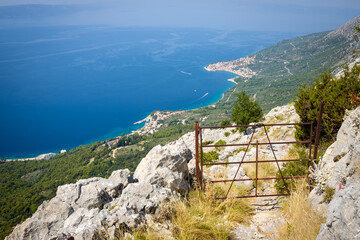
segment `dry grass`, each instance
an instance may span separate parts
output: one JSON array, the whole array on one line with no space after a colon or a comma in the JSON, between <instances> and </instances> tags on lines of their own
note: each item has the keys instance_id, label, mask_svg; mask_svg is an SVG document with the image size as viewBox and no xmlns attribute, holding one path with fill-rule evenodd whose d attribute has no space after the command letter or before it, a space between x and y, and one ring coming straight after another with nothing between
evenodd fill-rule
<instances>
[{"instance_id":1,"label":"dry grass","mask_svg":"<svg viewBox=\"0 0 360 240\"><path fill-rule=\"evenodd\" d=\"M133 234L134 240L161 240L168 239L165 237L159 232L153 229L149 228L147 228L147 229L139 231ZM125 239L124 237L123 239Z\"/></svg>"},{"instance_id":2,"label":"dry grass","mask_svg":"<svg viewBox=\"0 0 360 240\"><path fill-rule=\"evenodd\" d=\"M172 221L175 226L174 235L176 239L228 239L230 235L230 230L234 223L245 222L248 217L253 213L249 203L242 199L231 198L231 196L225 201L214 199L219 196L224 196L227 189L228 185L224 184L218 184L216 185L208 185L205 192L195 191L191 193L186 201L177 202L173 205L176 213ZM231 194L240 194L239 191L245 191L242 189L234 188L238 191Z\"/></svg>"},{"instance_id":3,"label":"dry grass","mask_svg":"<svg viewBox=\"0 0 360 240\"><path fill-rule=\"evenodd\" d=\"M280 239L293 240L312 240L316 238L320 229L321 224L325 222L325 218L324 218L315 212L311 209L308 197L308 189L304 180L296 182L296 191L293 191L291 196L286 199L283 203L283 210L286 216L286 224L279 229Z\"/></svg>"},{"instance_id":4,"label":"dry grass","mask_svg":"<svg viewBox=\"0 0 360 240\"><path fill-rule=\"evenodd\" d=\"M259 160L258 165L258 177L268 177L275 176L277 171L277 167L273 164L275 163L267 162L261 162L261 160ZM251 178L255 178L256 174L256 167L255 163L246 163L248 164L243 164L243 167L246 173L246 175L250 177Z\"/></svg>"},{"instance_id":5,"label":"dry grass","mask_svg":"<svg viewBox=\"0 0 360 240\"><path fill-rule=\"evenodd\" d=\"M171 221L174 227L170 229L173 239L186 240L190 240L194 239L199 240L212 239L227 240L230 236L230 231L235 225L235 223L246 223L248 218L252 215L253 211L249 202L243 199L237 199L230 196L244 194L249 189L233 187L234 191L231 192L228 200L216 200L216 197L224 196L229 186L230 185L221 183L216 185L212 184L208 184L205 191L192 191L187 198L181 201L173 201L163 207L162 210L164 213L163 219L157 219L157 221ZM148 227L149 228L140 229L136 232L132 233L135 239L148 239L152 240L167 239L171 237L165 235L158 231Z\"/></svg>"}]
</instances>

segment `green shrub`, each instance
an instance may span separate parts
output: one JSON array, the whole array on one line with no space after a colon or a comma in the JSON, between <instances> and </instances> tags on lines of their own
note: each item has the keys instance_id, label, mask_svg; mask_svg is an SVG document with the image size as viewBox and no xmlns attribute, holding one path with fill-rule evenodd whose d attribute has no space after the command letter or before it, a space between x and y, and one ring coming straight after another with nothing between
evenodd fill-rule
<instances>
[{"instance_id":1,"label":"green shrub","mask_svg":"<svg viewBox=\"0 0 360 240\"><path fill-rule=\"evenodd\" d=\"M228 137L230 134L230 132L225 132L224 135L226 137Z\"/></svg>"},{"instance_id":2,"label":"green shrub","mask_svg":"<svg viewBox=\"0 0 360 240\"><path fill-rule=\"evenodd\" d=\"M230 120L229 119L225 119L224 121L223 119L220 125L223 126L231 126L232 125Z\"/></svg>"},{"instance_id":3,"label":"green shrub","mask_svg":"<svg viewBox=\"0 0 360 240\"><path fill-rule=\"evenodd\" d=\"M335 193L335 189L328 186L325 186L325 193L323 198L323 202L327 202L327 203L331 201L333 197L333 196Z\"/></svg>"},{"instance_id":4,"label":"green shrub","mask_svg":"<svg viewBox=\"0 0 360 240\"><path fill-rule=\"evenodd\" d=\"M220 140L216 142L215 145L225 145L226 143L226 141L222 140ZM223 149L226 147L216 147L216 151L217 149L218 151Z\"/></svg>"},{"instance_id":5,"label":"green shrub","mask_svg":"<svg viewBox=\"0 0 360 240\"><path fill-rule=\"evenodd\" d=\"M203 153L203 163L211 163L218 159L219 157L219 153L216 151L214 150L209 152Z\"/></svg>"},{"instance_id":6,"label":"green shrub","mask_svg":"<svg viewBox=\"0 0 360 240\"><path fill-rule=\"evenodd\" d=\"M284 163L284 164L281 170L284 177L287 176L302 176L307 174L308 170L308 162L306 161L299 161L295 162L290 162ZM283 179L285 180L280 179L276 179L275 182L275 187L279 193L287 193L286 189L285 184L289 190L294 188L295 183L295 179ZM281 177L279 170L276 175L276 177Z\"/></svg>"},{"instance_id":7,"label":"green shrub","mask_svg":"<svg viewBox=\"0 0 360 240\"><path fill-rule=\"evenodd\" d=\"M231 132L231 133L235 134L238 130L239 129L234 128L236 129L232 129Z\"/></svg>"}]
</instances>

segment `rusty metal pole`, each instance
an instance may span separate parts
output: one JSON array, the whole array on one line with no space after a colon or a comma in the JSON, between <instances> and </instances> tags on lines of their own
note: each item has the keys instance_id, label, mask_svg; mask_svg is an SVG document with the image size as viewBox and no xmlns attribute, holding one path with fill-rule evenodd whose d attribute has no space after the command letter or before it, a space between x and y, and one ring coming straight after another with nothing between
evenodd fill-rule
<instances>
[{"instance_id":1,"label":"rusty metal pole","mask_svg":"<svg viewBox=\"0 0 360 240\"><path fill-rule=\"evenodd\" d=\"M317 159L317 155L319 142L320 136L320 132L322 124L323 107L324 103L321 100L319 112L317 125L316 132L315 142L314 149L314 153L313 160Z\"/></svg>"},{"instance_id":2,"label":"rusty metal pole","mask_svg":"<svg viewBox=\"0 0 360 240\"><path fill-rule=\"evenodd\" d=\"M255 195L257 198L257 194L258 178L258 139L256 142L256 171L255 186Z\"/></svg>"},{"instance_id":3,"label":"rusty metal pole","mask_svg":"<svg viewBox=\"0 0 360 240\"><path fill-rule=\"evenodd\" d=\"M200 178L199 161L199 143L198 139L199 133L199 123L197 122L195 122L195 155L196 167L195 165L196 173L196 187L199 188L200 186Z\"/></svg>"},{"instance_id":4,"label":"rusty metal pole","mask_svg":"<svg viewBox=\"0 0 360 240\"><path fill-rule=\"evenodd\" d=\"M313 160L311 158L312 145L313 129L313 123L311 123L310 130L310 136L309 153L308 168L308 175L307 173L308 177L307 175L309 186L309 191L313 190L312 189L312 178L311 180L309 172L312 170L310 169L314 169L313 162Z\"/></svg>"},{"instance_id":5,"label":"rusty metal pole","mask_svg":"<svg viewBox=\"0 0 360 240\"><path fill-rule=\"evenodd\" d=\"M203 175L203 147L202 142L203 144L202 134L202 130L203 129L199 128L200 142L200 168L201 166L200 171L200 176L199 180L200 179L199 183L200 183L201 190L204 190L203 178L202 173Z\"/></svg>"}]
</instances>

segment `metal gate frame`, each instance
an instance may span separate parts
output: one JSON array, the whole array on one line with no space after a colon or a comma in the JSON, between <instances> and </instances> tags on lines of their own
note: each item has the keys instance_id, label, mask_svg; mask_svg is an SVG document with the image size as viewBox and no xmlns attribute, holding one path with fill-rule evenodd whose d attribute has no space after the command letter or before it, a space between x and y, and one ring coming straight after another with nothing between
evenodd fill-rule
<instances>
[{"instance_id":1,"label":"metal gate frame","mask_svg":"<svg viewBox=\"0 0 360 240\"><path fill-rule=\"evenodd\" d=\"M251 125L227 126L199 127L199 123L195 121L195 147L196 169L196 173L197 185L200 189L204 189L203 179L202 175L204 166L217 165L239 164L239 165L233 179L212 180L211 183L224 182L232 182L227 192L225 197L217 199L225 199L227 198L232 186L235 181L255 181L255 194L246 196L236 196L235 198L267 197L274 196L288 196L290 193L285 179L304 178L308 178L311 187L311 180L309 177L309 172L304 176L285 176L284 177L278 162L304 161L308 161L308 169L313 166L313 160L317 158L317 153L319 141L322 118L323 106L323 102L321 102L320 106L318 123L317 124L313 158L311 158L312 149L313 127L313 123L291 123L269 124L258 123ZM202 136L203 129L234 128L241 128L252 128L253 130L249 142L246 144L234 144L212 145L203 145ZM271 126L295 126L298 125L310 125L310 135L308 141L285 141L271 142L266 127ZM247 146L244 154L240 162L226 162L204 163L203 160L203 148L218 147L225 147L227 146ZM305 159L288 159L278 160L274 151L273 146L279 144L309 144L309 157ZM258 180L272 180L274 179L282 179L286 190L287 194L278 194L258 195ZM258 163L275 162L278 168L281 177L266 177L258 178ZM242 163L252 163L256 164L256 174L255 178L243 179L235 179L241 167ZM258 161L258 145L269 145L275 159ZM262 128L263 126L268 142L252 142L256 127L257 128ZM244 159L248 150L251 145L256 145L256 161L244 161ZM200 145L198 144L200 139Z\"/></svg>"}]
</instances>

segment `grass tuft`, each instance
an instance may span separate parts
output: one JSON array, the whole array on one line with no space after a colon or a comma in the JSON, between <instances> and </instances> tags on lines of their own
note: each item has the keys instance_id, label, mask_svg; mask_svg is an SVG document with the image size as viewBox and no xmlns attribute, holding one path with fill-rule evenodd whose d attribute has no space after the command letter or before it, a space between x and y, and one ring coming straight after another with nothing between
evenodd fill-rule
<instances>
[{"instance_id":1,"label":"grass tuft","mask_svg":"<svg viewBox=\"0 0 360 240\"><path fill-rule=\"evenodd\" d=\"M176 239L228 239L230 236L230 231L233 223L245 222L247 217L251 216L252 210L249 204L242 199L229 198L226 200L216 200L216 197L223 196L227 189L220 185L208 185L205 192L195 191L191 192L187 200L185 201L180 201L173 204L176 213L172 221L175 226L174 235Z\"/></svg>"},{"instance_id":2,"label":"grass tuft","mask_svg":"<svg viewBox=\"0 0 360 240\"><path fill-rule=\"evenodd\" d=\"M279 230L279 240L311 240L316 239L320 229L321 224L325 222L325 218L321 216L317 213L311 209L308 193L308 188L305 180L295 182L295 189L289 197L285 199L282 205L283 211L286 217L286 222Z\"/></svg>"}]
</instances>

